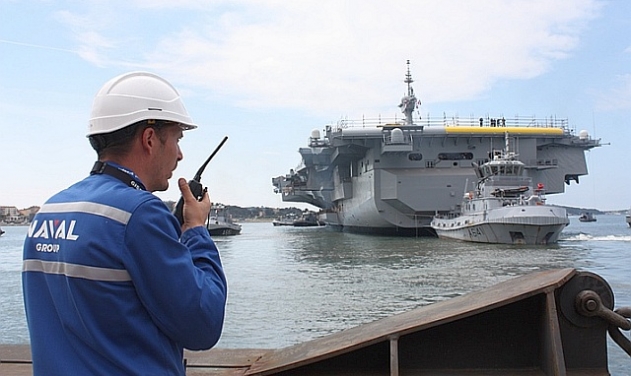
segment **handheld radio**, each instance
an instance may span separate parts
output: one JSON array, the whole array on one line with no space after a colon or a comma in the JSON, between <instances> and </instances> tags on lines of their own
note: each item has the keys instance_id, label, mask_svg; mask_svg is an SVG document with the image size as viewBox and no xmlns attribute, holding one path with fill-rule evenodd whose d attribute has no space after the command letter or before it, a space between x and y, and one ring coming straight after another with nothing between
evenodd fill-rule
<instances>
[{"instance_id":1,"label":"handheld radio","mask_svg":"<svg viewBox=\"0 0 631 376\"><path fill-rule=\"evenodd\" d=\"M203 187L201 183L201 176L203 172L207 165L227 140L228 138L226 135L209 157L202 165L197 172L193 178L193 179L188 182L190 188L193 195L197 200L201 200L203 195L204 191ZM178 220L181 226L184 222L183 215L183 209L184 201L181 196L175 207L173 213Z\"/></svg>"}]
</instances>

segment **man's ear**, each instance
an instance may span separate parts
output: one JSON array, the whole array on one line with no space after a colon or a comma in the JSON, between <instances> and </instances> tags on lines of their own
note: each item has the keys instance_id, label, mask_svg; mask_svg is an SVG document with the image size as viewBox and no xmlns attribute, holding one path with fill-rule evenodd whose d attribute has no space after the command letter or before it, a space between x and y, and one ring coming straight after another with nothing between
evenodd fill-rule
<instances>
[{"instance_id":1,"label":"man's ear","mask_svg":"<svg viewBox=\"0 0 631 376\"><path fill-rule=\"evenodd\" d=\"M146 127L142 132L140 137L143 149L149 152L156 146L157 138L157 134L154 128L150 127Z\"/></svg>"}]
</instances>

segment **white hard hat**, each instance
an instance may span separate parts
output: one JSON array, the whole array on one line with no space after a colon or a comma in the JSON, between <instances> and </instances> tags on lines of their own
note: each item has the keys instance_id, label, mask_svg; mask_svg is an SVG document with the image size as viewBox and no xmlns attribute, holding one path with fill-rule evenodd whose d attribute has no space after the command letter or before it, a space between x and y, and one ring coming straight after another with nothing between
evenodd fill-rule
<instances>
[{"instance_id":1,"label":"white hard hat","mask_svg":"<svg viewBox=\"0 0 631 376\"><path fill-rule=\"evenodd\" d=\"M146 72L131 72L115 77L104 84L95 97L89 123L88 136L113 132L140 121L149 119L171 121L179 123L184 130L197 128L185 108L178 92L169 82L154 74Z\"/></svg>"}]
</instances>

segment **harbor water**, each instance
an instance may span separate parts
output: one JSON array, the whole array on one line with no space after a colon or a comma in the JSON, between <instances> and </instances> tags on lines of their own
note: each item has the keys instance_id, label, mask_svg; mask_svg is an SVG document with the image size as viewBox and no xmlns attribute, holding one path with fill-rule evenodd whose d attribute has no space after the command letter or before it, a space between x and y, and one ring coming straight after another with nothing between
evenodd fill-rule
<instances>
[{"instance_id":1,"label":"harbor water","mask_svg":"<svg viewBox=\"0 0 631 376\"><path fill-rule=\"evenodd\" d=\"M616 307L631 306L631 228L626 224L624 216L602 215L594 222L579 222L577 217L571 217L570 225L563 230L558 244L546 246L514 246L467 243L429 238L404 238L349 234L332 231L325 226L312 228L276 227L269 223L243 223L242 235L214 239L221 253L229 285L229 294L225 327L217 348L280 348L322 336L388 316L478 290L515 277L542 270L561 268L575 268L596 273L608 281L614 293ZM0 344L21 344L29 341L24 315L21 288L22 243L28 227L2 227L6 232L0 239ZM612 375L631 375L631 359L609 339L609 369Z\"/></svg>"}]
</instances>

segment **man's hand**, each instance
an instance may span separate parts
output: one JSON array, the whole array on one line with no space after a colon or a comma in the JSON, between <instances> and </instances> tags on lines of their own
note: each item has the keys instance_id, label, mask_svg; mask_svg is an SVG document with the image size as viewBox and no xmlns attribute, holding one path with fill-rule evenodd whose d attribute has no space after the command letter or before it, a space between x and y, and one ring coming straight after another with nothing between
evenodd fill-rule
<instances>
[{"instance_id":1,"label":"man's hand","mask_svg":"<svg viewBox=\"0 0 631 376\"><path fill-rule=\"evenodd\" d=\"M204 190L202 200L198 201L193 195L188 184L184 178L178 178L178 185L182 195L184 204L183 207L183 215L184 221L182 225L182 232L194 227L205 226L206 221L210 211L211 205L208 193Z\"/></svg>"}]
</instances>

